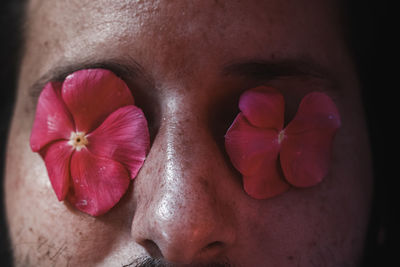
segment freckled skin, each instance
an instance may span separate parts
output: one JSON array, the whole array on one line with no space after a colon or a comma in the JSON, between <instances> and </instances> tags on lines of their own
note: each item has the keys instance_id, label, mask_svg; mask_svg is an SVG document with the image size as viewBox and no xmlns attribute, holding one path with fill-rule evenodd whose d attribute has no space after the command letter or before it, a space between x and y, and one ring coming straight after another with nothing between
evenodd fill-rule
<instances>
[{"instance_id":1,"label":"freckled skin","mask_svg":"<svg viewBox=\"0 0 400 267\"><path fill-rule=\"evenodd\" d=\"M119 0L77 1L31 0L28 7L26 43L19 79L17 102L8 143L5 189L7 213L16 266L120 266L128 264L138 256L151 255L178 264L187 264L222 259L227 259L240 266L356 266L361 255L367 223L372 184L368 143L355 71L342 36L334 1L309 0L299 1L282 0L264 1L127 1ZM70 62L93 61L132 58L141 65L153 82L149 86L143 77L138 77L137 94L152 101L137 101L146 104L143 108L155 113L148 123L154 130L151 149L143 167L129 190L120 203L105 215L95 218L79 212L66 203L59 202L51 188L43 161L29 149L29 137L34 117L35 105L27 89L47 71ZM221 66L230 62L252 58L275 59L293 57L311 59L331 72L336 88L329 92L323 82L307 79L286 78L268 81L265 85L277 88L285 97L289 114L293 114L300 97L309 91L320 90L332 95L341 115L343 124L334 143L331 171L320 185L306 189L292 189L277 198L256 201L245 194L239 175L230 164L220 142L235 113L221 117L210 110L228 113L236 108L235 98L243 90L255 85L245 79L221 75Z\"/></svg>"}]
</instances>

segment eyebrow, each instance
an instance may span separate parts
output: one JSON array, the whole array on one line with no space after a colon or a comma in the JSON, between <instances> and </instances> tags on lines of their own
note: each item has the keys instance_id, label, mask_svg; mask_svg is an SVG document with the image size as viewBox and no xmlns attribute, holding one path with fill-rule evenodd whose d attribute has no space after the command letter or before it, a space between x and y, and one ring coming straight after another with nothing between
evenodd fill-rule
<instances>
[{"instance_id":1,"label":"eyebrow","mask_svg":"<svg viewBox=\"0 0 400 267\"><path fill-rule=\"evenodd\" d=\"M275 60L252 59L248 60L239 60L230 62L222 66L221 76L239 76L256 81L268 81L284 77L310 77L320 79L329 83L334 88L335 80L328 70L320 65L310 60L298 59L285 59ZM70 74L81 69L98 68L102 68L110 70L125 81L131 81L139 77L143 78L154 85L154 82L149 74L145 72L142 66L133 59L128 57L123 60L116 59L112 59L100 61L90 60L85 60L81 62L69 63L65 63L52 69L40 77L29 89L29 94L32 98L37 99L45 85L51 81L62 81Z\"/></svg>"},{"instance_id":2,"label":"eyebrow","mask_svg":"<svg viewBox=\"0 0 400 267\"><path fill-rule=\"evenodd\" d=\"M267 81L283 77L292 77L294 76L315 78L328 81L333 84L335 81L332 74L328 70L328 69L310 59L286 59L272 60L257 59L253 60L248 60L232 62L225 65L222 70L222 75L229 76L242 76L242 77L260 81Z\"/></svg>"},{"instance_id":3,"label":"eyebrow","mask_svg":"<svg viewBox=\"0 0 400 267\"><path fill-rule=\"evenodd\" d=\"M133 80L140 77L150 80L149 76L137 62L132 59L125 59L124 61L111 59L112 60L96 61L91 60L87 60L80 62L63 64L60 66L53 68L49 71L40 77L33 85L29 87L29 95L33 98L38 98L43 88L48 82L53 81L62 81L70 74L74 72L79 70L86 69L101 68L110 70L125 81L129 80Z\"/></svg>"}]
</instances>

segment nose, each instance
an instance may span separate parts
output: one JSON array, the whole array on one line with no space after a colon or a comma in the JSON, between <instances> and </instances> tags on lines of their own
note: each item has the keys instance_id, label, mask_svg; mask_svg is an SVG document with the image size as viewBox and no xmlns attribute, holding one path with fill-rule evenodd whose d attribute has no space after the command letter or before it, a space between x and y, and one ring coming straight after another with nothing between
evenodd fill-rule
<instances>
[{"instance_id":1,"label":"nose","mask_svg":"<svg viewBox=\"0 0 400 267\"><path fill-rule=\"evenodd\" d=\"M234 185L234 180L229 174L221 152L206 127L196 116L190 118L190 112L182 112L165 117L141 173L135 180L134 188L136 201L136 209L132 224L132 235L135 241L146 249L151 256L164 259L171 263L187 264L217 259L225 254L233 244L236 236L232 197Z\"/></svg>"}]
</instances>

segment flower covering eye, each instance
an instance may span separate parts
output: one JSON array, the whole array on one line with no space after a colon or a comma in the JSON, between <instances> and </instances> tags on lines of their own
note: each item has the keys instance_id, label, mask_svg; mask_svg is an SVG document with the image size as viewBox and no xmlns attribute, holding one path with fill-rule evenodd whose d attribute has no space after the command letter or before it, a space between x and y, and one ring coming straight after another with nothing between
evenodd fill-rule
<instances>
[{"instance_id":1,"label":"flower covering eye","mask_svg":"<svg viewBox=\"0 0 400 267\"><path fill-rule=\"evenodd\" d=\"M40 95L30 140L32 150L39 153L44 160L51 183L59 201L66 200L80 210L94 216L103 214L112 208L121 198L127 190L131 179L135 178L144 161L149 149L150 143L147 122L141 109L134 105L134 100L127 85L112 72L102 69L86 69L72 73L62 82L49 82L44 88Z\"/></svg>"},{"instance_id":2,"label":"flower covering eye","mask_svg":"<svg viewBox=\"0 0 400 267\"><path fill-rule=\"evenodd\" d=\"M241 111L237 116L225 135L225 147L234 167L242 174L245 191L252 197L258 199L264 199L273 197L287 191L291 186L300 187L309 187L318 184L327 174L329 169L332 143L336 132L341 124L339 113L333 101L325 94L318 92L309 93L301 101L297 113L291 122L284 128L284 98L276 89L262 86L245 92L240 96L239 107Z\"/></svg>"}]
</instances>

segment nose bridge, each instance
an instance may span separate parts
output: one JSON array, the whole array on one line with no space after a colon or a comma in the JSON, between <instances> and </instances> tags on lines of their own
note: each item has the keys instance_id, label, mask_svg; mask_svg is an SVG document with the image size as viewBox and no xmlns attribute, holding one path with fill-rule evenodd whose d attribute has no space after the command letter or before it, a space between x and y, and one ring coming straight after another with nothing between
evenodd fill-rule
<instances>
[{"instance_id":1,"label":"nose bridge","mask_svg":"<svg viewBox=\"0 0 400 267\"><path fill-rule=\"evenodd\" d=\"M138 177L138 188L144 183L151 184L144 187L154 195L147 197L148 201L138 202L136 214L132 225L133 236L138 243L147 244L143 241L149 240L155 243L164 257L172 262L190 262L198 255L211 246L211 253L218 254L226 244L231 242L234 237L233 228L229 226L231 221L230 215L223 199L219 198L218 189L220 183L217 176L221 175L216 166L219 155L218 149L207 130L206 121L193 109L178 108L182 105L187 105L188 101L182 104L178 98L168 103L164 112L160 128L144 167L145 177ZM152 166L159 166L153 169Z\"/></svg>"},{"instance_id":2,"label":"nose bridge","mask_svg":"<svg viewBox=\"0 0 400 267\"><path fill-rule=\"evenodd\" d=\"M216 191L211 174L212 164L209 160L213 153L213 143L204 126L199 115L195 114L193 110L189 111L176 110L178 103L175 102L176 107L170 107L161 127L161 133L158 137L165 148L164 166L162 175L163 189L159 193L160 199L154 204L155 211L157 215L157 222L162 226L167 224L167 229L175 228L180 228L180 231L172 231L176 235L182 232L185 239L196 239L196 234L202 227L201 231L207 230L212 232L214 223L221 214L218 210ZM175 223L178 216L181 224ZM164 232L163 235L168 236L169 232ZM187 225L183 229L182 225ZM190 231L185 233L182 231Z\"/></svg>"},{"instance_id":3,"label":"nose bridge","mask_svg":"<svg viewBox=\"0 0 400 267\"><path fill-rule=\"evenodd\" d=\"M197 200L197 198L202 197L204 202L215 201L214 187L208 185L214 181L211 175L211 169L214 168L213 162L209 160L213 157L217 157L219 153L207 128L207 123L202 111L198 110L196 106L190 102L187 98L181 97L174 97L167 102L163 118L157 140L162 147L165 154L158 159L162 161L163 171L162 178L165 182L165 188L180 195L183 201L189 203ZM196 194L192 191L195 190Z\"/></svg>"}]
</instances>

